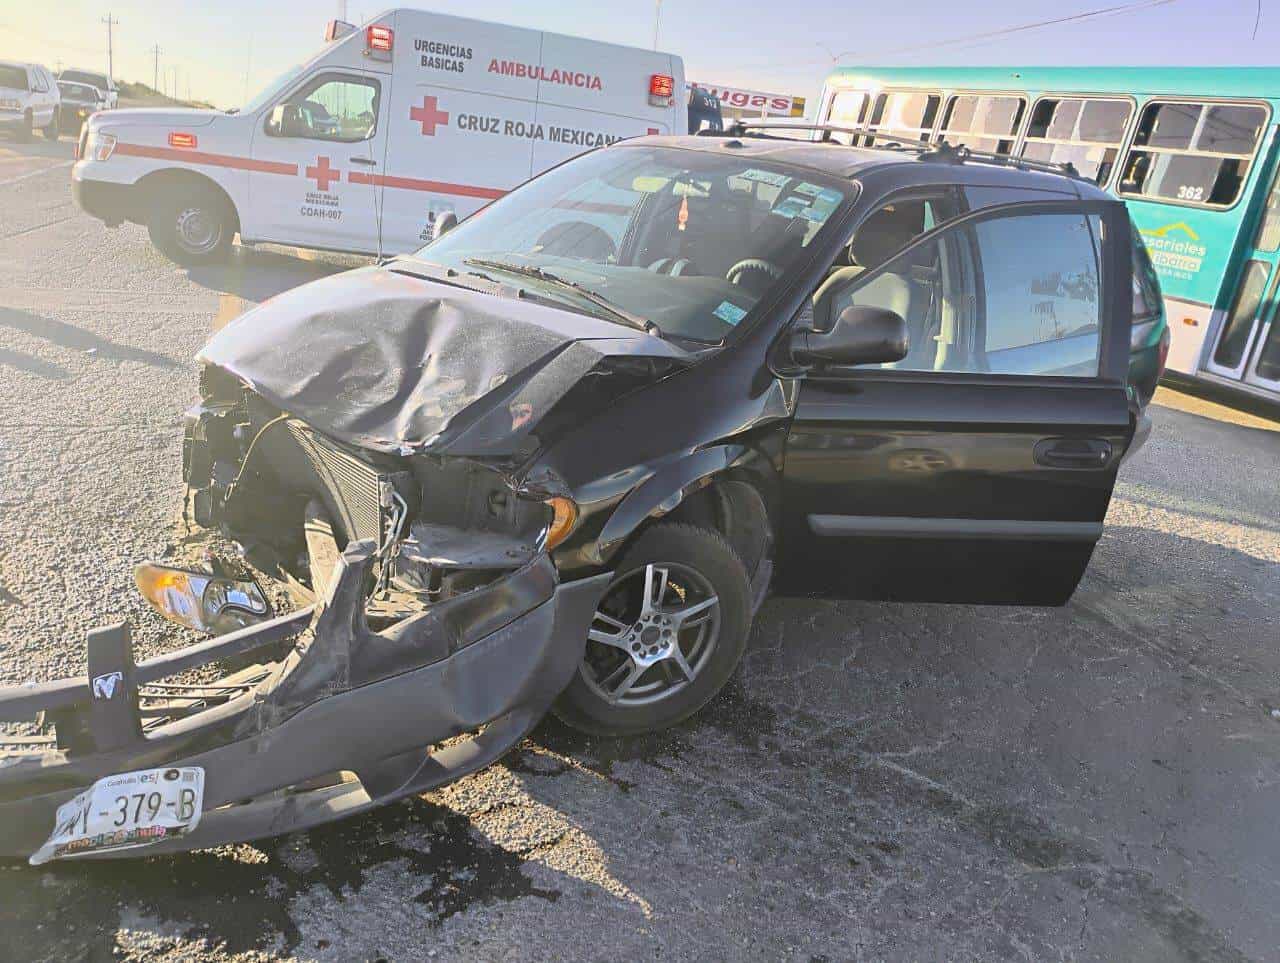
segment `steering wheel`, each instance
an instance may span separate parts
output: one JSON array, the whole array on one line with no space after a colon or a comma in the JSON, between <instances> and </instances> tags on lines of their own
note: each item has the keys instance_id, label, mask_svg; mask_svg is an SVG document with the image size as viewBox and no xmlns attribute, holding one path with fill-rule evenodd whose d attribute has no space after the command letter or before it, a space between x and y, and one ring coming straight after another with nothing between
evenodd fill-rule
<instances>
[{"instance_id":1,"label":"steering wheel","mask_svg":"<svg viewBox=\"0 0 1280 963\"><path fill-rule=\"evenodd\" d=\"M783 276L783 270L777 265L765 260L756 258L746 258L733 265L726 274L726 279L731 283L755 288L755 283L749 284L744 284L744 279L753 277L758 278L762 275L769 280L764 283L780 280Z\"/></svg>"},{"instance_id":2,"label":"steering wheel","mask_svg":"<svg viewBox=\"0 0 1280 963\"><path fill-rule=\"evenodd\" d=\"M534 249L537 253L576 258L596 262L604 262L616 254L616 245L608 233L596 225L581 221L569 221L554 225L542 233L537 240Z\"/></svg>"},{"instance_id":3,"label":"steering wheel","mask_svg":"<svg viewBox=\"0 0 1280 963\"><path fill-rule=\"evenodd\" d=\"M697 275L698 271L689 258L664 257L650 264L647 270L654 273L675 277Z\"/></svg>"}]
</instances>

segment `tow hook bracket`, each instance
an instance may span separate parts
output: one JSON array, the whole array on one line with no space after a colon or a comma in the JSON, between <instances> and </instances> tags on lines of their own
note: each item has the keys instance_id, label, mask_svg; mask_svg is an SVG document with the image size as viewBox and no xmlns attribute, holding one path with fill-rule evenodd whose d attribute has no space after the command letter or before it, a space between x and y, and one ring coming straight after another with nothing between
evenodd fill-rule
<instances>
[{"instance_id":1,"label":"tow hook bracket","mask_svg":"<svg viewBox=\"0 0 1280 963\"><path fill-rule=\"evenodd\" d=\"M93 743L98 750L111 750L127 747L143 740L135 675L136 667L132 653L130 628L125 622L89 631L87 635L87 659L91 698L90 714Z\"/></svg>"}]
</instances>

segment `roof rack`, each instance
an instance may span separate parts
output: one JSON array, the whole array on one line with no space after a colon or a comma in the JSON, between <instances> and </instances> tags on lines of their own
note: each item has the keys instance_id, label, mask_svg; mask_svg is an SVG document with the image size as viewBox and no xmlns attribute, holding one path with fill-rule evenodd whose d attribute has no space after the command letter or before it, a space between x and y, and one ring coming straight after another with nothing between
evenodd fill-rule
<instances>
[{"instance_id":1,"label":"roof rack","mask_svg":"<svg viewBox=\"0 0 1280 963\"><path fill-rule=\"evenodd\" d=\"M697 136L735 137L748 136L764 139L787 139L770 137L767 130L803 130L825 134L841 133L875 142L863 145L875 149L919 152L921 160L958 164L971 161L1012 168L1056 174L1078 179L1083 177L1071 162L1059 163L1035 161L1022 157L972 149L963 145L952 145L944 139L933 141L900 137L891 133L827 124L762 119L758 121L737 121L723 131L699 131Z\"/></svg>"}]
</instances>

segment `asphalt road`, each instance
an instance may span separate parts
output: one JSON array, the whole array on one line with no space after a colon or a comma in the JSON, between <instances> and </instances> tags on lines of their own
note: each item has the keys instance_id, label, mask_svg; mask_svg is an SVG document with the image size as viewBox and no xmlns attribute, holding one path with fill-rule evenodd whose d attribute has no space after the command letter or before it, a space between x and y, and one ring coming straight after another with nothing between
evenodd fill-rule
<instances>
[{"instance_id":1,"label":"asphalt road","mask_svg":"<svg viewBox=\"0 0 1280 963\"><path fill-rule=\"evenodd\" d=\"M548 720L505 762L440 792L304 835L170 859L0 870L0 956L6 959L533 959L1046 959L1205 960L1280 959L1280 721L1270 715L1280 696L1280 425L1162 389L1153 407L1154 438L1124 470L1092 567L1072 602L1060 610L769 601L760 614L743 668L726 694L690 723L659 738L589 741ZM179 414L195 395L192 357L211 328L271 294L340 268L338 262L242 250L227 269L186 272L163 260L136 226L111 232L73 208L68 179L71 144L0 145L0 683L81 672L86 628L127 617L146 653L180 641L133 597L131 566L179 551Z\"/></svg>"}]
</instances>

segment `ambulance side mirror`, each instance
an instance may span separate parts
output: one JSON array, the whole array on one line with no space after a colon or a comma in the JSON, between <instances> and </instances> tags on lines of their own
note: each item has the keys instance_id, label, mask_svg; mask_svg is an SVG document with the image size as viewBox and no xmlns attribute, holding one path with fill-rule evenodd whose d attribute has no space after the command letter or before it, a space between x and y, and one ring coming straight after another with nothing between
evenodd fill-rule
<instances>
[{"instance_id":1,"label":"ambulance side mirror","mask_svg":"<svg viewBox=\"0 0 1280 963\"><path fill-rule=\"evenodd\" d=\"M458 221L456 214L450 211L437 215L433 223L431 233L431 241L437 240L457 225Z\"/></svg>"},{"instance_id":2,"label":"ambulance side mirror","mask_svg":"<svg viewBox=\"0 0 1280 963\"><path fill-rule=\"evenodd\" d=\"M286 104L278 104L272 109L266 124L266 133L272 136L289 137L305 136L309 131L298 105Z\"/></svg>"}]
</instances>

